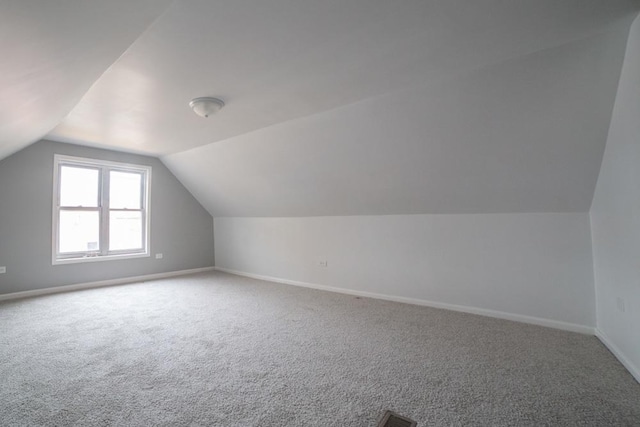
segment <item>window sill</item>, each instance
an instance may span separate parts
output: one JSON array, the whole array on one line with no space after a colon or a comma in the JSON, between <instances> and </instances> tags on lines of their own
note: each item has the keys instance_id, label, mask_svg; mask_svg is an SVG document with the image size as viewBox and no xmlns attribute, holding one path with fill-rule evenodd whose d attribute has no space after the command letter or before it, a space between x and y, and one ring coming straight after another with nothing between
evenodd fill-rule
<instances>
[{"instance_id":1,"label":"window sill","mask_svg":"<svg viewBox=\"0 0 640 427\"><path fill-rule=\"evenodd\" d=\"M100 256L83 257L73 258L54 258L52 264L55 265L74 264L91 262L112 261L128 259L150 257L150 253L136 253L132 254L123 254Z\"/></svg>"}]
</instances>

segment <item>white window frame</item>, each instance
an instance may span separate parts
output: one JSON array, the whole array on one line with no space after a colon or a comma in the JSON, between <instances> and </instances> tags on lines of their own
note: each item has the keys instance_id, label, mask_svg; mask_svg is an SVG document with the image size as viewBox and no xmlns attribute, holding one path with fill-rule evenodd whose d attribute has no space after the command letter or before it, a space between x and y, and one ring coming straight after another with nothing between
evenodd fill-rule
<instances>
[{"instance_id":1,"label":"white window frame","mask_svg":"<svg viewBox=\"0 0 640 427\"><path fill-rule=\"evenodd\" d=\"M52 265L115 260L146 257L150 257L150 193L152 173L151 166L124 163L56 154L54 156L52 234ZM99 187L99 202L97 208L78 208L84 210L95 210L99 211L100 231L100 246L99 251L91 252L79 252L71 254L59 254L59 218L61 209L60 202L60 171L62 166L68 166L95 169L100 170ZM109 212L113 210L109 205L109 198L108 177L110 171L116 171L138 173L142 175L141 194L142 204L141 209L136 211L142 211L143 248L135 250L108 251L109 221Z\"/></svg>"}]
</instances>

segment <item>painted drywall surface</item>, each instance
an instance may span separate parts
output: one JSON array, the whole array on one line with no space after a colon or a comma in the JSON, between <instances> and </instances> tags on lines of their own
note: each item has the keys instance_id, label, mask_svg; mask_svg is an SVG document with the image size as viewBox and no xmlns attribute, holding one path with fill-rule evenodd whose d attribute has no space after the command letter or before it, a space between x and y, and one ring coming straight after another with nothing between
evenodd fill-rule
<instances>
[{"instance_id":1,"label":"painted drywall surface","mask_svg":"<svg viewBox=\"0 0 640 427\"><path fill-rule=\"evenodd\" d=\"M0 91L2 98L0 105L0 160L40 139L53 127L63 120L102 74L171 4L172 0L142 0L138 1L120 0L98 1L74 0L56 1L21 0L0 2L0 50L2 57L0 64ZM127 122L121 118L104 120L108 109L102 109L100 120L103 126L107 123ZM128 77L122 86L135 87L132 77ZM111 90L111 101L115 98Z\"/></svg>"},{"instance_id":2,"label":"painted drywall surface","mask_svg":"<svg viewBox=\"0 0 640 427\"><path fill-rule=\"evenodd\" d=\"M0 266L7 266L7 273L0 275L0 293L9 293L65 285L211 266L214 258L212 217L205 210L158 159L47 141L40 141L0 161ZM61 154L152 166L151 211L150 225L151 257L121 260L59 265L52 265L52 224L53 170L54 154ZM163 253L163 259L155 259L154 253Z\"/></svg>"},{"instance_id":3,"label":"painted drywall surface","mask_svg":"<svg viewBox=\"0 0 640 427\"><path fill-rule=\"evenodd\" d=\"M562 214L413 215L283 218L215 218L216 267L255 274L322 285L499 311L589 326L595 323L594 294L588 213ZM327 268L317 265L322 260L329 262Z\"/></svg>"},{"instance_id":4,"label":"painted drywall surface","mask_svg":"<svg viewBox=\"0 0 640 427\"><path fill-rule=\"evenodd\" d=\"M440 85L442 80L471 73L484 67L578 41L606 32L623 21L625 35L632 19L626 18L640 9L636 0L475 0L471 1L441 0L296 0L294 8L289 0L210 1L210 0L177 1L100 77L67 117L48 135L48 139L70 142L79 141L155 155L166 155L240 135L266 127L399 90L416 91L426 85ZM558 68L551 80L571 79L570 84L559 83L561 90L553 90L552 86L539 85L536 89L546 88L569 103L574 96L569 89L589 74L605 80L619 75L625 37L605 53L591 57L595 62L567 73ZM582 91L607 93L584 103L574 99L575 106L559 112L579 111L588 116L607 105L604 123L584 120L605 134L616 88L590 81L582 84ZM222 96L228 103L222 112L206 124L185 107L189 99L207 94ZM522 76L523 86L550 63L538 57ZM526 102L537 93L522 95L517 89L513 94ZM382 100L376 111L385 112L389 109ZM572 62L575 58L564 50L561 56ZM595 185L597 166L591 182ZM586 204L590 203L593 184Z\"/></svg>"},{"instance_id":5,"label":"painted drywall surface","mask_svg":"<svg viewBox=\"0 0 640 427\"><path fill-rule=\"evenodd\" d=\"M592 227L594 263L597 309L597 327L619 350L627 360L635 366L636 374L640 374L640 18L633 23L630 33L603 161L590 214Z\"/></svg>"},{"instance_id":6,"label":"painted drywall surface","mask_svg":"<svg viewBox=\"0 0 640 427\"><path fill-rule=\"evenodd\" d=\"M627 26L615 31L534 53L472 72L443 83L389 94L165 157L163 161L214 217L283 217L361 215L560 212L588 212L599 171L620 72L628 30ZM213 120L224 120L223 112Z\"/></svg>"}]
</instances>

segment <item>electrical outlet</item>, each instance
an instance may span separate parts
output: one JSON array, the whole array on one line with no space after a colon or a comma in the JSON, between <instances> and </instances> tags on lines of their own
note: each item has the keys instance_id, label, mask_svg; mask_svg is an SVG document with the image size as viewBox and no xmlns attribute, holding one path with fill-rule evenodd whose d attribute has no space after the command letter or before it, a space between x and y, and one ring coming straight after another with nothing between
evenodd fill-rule
<instances>
[{"instance_id":1,"label":"electrical outlet","mask_svg":"<svg viewBox=\"0 0 640 427\"><path fill-rule=\"evenodd\" d=\"M625 303L623 298L619 297L618 297L616 301L617 303L617 307L620 312L625 312Z\"/></svg>"},{"instance_id":2,"label":"electrical outlet","mask_svg":"<svg viewBox=\"0 0 640 427\"><path fill-rule=\"evenodd\" d=\"M2 274L6 273L6 267L4 266L0 266L0 274Z\"/></svg>"},{"instance_id":3,"label":"electrical outlet","mask_svg":"<svg viewBox=\"0 0 640 427\"><path fill-rule=\"evenodd\" d=\"M328 263L327 260L319 260L318 262L318 266L320 267L324 267L324 268L328 267Z\"/></svg>"},{"instance_id":4,"label":"electrical outlet","mask_svg":"<svg viewBox=\"0 0 640 427\"><path fill-rule=\"evenodd\" d=\"M163 259L163 254L161 253L157 253L155 256L156 259Z\"/></svg>"}]
</instances>

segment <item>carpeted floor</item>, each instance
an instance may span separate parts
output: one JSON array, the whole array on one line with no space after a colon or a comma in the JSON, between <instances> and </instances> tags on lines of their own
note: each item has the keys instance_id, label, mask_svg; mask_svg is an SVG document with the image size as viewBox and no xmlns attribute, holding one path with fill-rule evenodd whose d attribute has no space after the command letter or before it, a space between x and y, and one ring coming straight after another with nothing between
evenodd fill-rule
<instances>
[{"instance_id":1,"label":"carpeted floor","mask_svg":"<svg viewBox=\"0 0 640 427\"><path fill-rule=\"evenodd\" d=\"M419 426L462 425L594 425L640 425L640 386L595 337L472 315L285 286L213 272L191 276L0 303L0 424L4 426L187 426L373 426L386 408L415 419Z\"/></svg>"}]
</instances>

